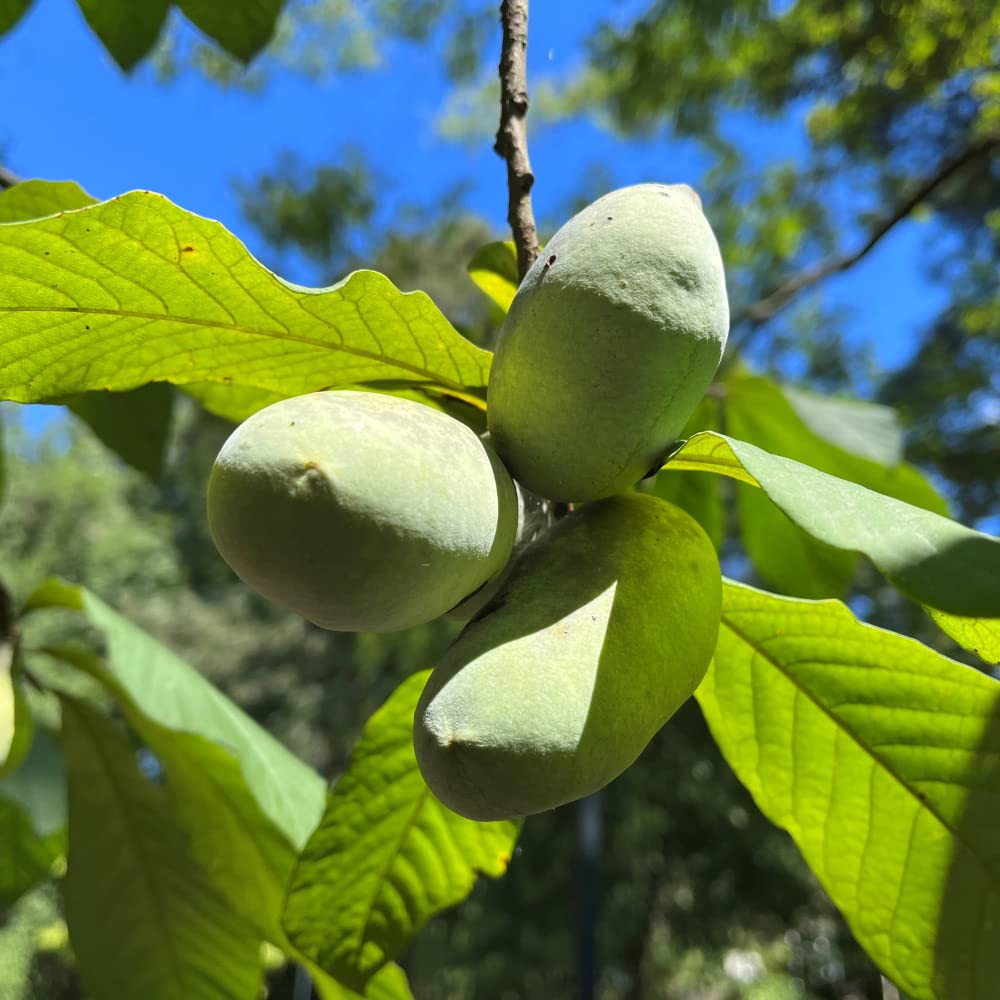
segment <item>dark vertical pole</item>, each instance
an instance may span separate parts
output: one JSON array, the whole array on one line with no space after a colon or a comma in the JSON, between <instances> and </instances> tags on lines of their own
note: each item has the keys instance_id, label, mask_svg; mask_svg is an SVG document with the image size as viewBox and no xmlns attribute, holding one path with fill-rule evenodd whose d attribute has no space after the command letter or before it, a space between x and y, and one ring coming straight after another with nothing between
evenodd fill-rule
<instances>
[{"instance_id":1,"label":"dark vertical pole","mask_svg":"<svg viewBox=\"0 0 1000 1000\"><path fill-rule=\"evenodd\" d=\"M311 978L307 971L302 967L298 966L295 971L295 976L293 990L293 1000L312 1000L313 996L313 991Z\"/></svg>"},{"instance_id":2,"label":"dark vertical pole","mask_svg":"<svg viewBox=\"0 0 1000 1000\"><path fill-rule=\"evenodd\" d=\"M600 902L600 862L603 834L602 793L598 792L580 801L577 806L577 834L575 876L578 997L582 1000L595 1000L597 980L597 932Z\"/></svg>"}]
</instances>

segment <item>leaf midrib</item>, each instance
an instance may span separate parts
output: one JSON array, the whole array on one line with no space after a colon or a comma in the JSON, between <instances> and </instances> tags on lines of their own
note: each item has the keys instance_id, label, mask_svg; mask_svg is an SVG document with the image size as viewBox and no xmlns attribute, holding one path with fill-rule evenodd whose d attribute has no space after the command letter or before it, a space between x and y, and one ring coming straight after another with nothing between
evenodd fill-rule
<instances>
[{"instance_id":1,"label":"leaf midrib","mask_svg":"<svg viewBox=\"0 0 1000 1000\"><path fill-rule=\"evenodd\" d=\"M964 847L993 883L997 882L996 874L950 822L933 806L928 798L915 789L886 761L872 752L868 745L852 727L844 722L800 683L772 656L758 643L732 622L723 610L722 622L731 632L744 642L758 655L778 670L794 688L824 714L838 730L842 732L877 765L897 782L917 804L918 808L928 812ZM789 633L783 631L782 636L787 638Z\"/></svg>"},{"instance_id":2,"label":"leaf midrib","mask_svg":"<svg viewBox=\"0 0 1000 1000\"><path fill-rule=\"evenodd\" d=\"M340 343L336 344L284 331L280 333L257 329L236 323L201 319L168 313L148 313L131 310L94 308L90 307L58 307L6 306L0 308L0 313L6 314L29 313L41 313L123 317L145 321L171 323L224 331L281 342L286 341L321 349L340 352L377 362L417 375L431 382L459 392L467 392L469 386L444 377L440 373L372 352Z\"/></svg>"}]
</instances>

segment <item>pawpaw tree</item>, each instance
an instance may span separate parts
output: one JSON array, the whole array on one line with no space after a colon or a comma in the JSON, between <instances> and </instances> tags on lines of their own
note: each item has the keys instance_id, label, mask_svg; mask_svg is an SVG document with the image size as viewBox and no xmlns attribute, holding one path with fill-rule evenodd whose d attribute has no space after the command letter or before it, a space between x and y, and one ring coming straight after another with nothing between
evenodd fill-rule
<instances>
[{"instance_id":1,"label":"pawpaw tree","mask_svg":"<svg viewBox=\"0 0 1000 1000\"><path fill-rule=\"evenodd\" d=\"M446 419L461 443L457 490L438 499L455 523L503 483L496 507L504 563L515 544L517 496L476 434L490 428L500 461L553 502L553 515L432 673L415 671L368 721L344 774L332 789L170 650L161 646L78 581L48 579L0 617L0 808L7 819L2 898L6 901L47 879L59 879L73 948L93 998L257 996L265 964L276 954L301 964L322 996L408 996L396 958L433 915L466 897L478 875L502 877L526 815L575 799L614 779L692 689L718 746L765 814L789 833L877 965L914 998L991 997L999 922L997 680L915 640L861 623L832 594L845 587L861 558L984 664L1000 662L1000 541L947 518L944 502L916 469L851 436L864 405L792 392L726 358L712 379L724 335L709 321L702 339L717 350L678 417L673 382L650 400L650 358L631 359L625 342L606 382L578 384L575 398L544 390L629 325L627 292L604 311L559 285L560 297L533 329L525 301L559 275L576 252L570 233L539 255L525 183L524 110L506 84L500 142L509 163L513 243L487 246L469 266L527 345L528 361L507 358L498 419L490 353L465 340L423 293L402 293L375 271L356 271L328 289L302 289L265 270L228 231L146 191L97 203L77 186L28 180L0 194L0 394L15 403L66 402L129 462L155 468L157 457L137 429L164 421L172 399L164 385L251 429L261 416L317 392L416 407L408 458L429 444L419 430ZM366 610L425 567L396 529L409 510L364 512L384 533L372 544L383 583L365 574L330 599L326 577L357 555L346 530L328 552L302 543L323 525L306 521L295 559L274 571L338 605L351 598ZM451 590L412 583L429 617L458 605L499 573L487 537L480 566L456 580L455 565L476 561L464 549L439 577ZM743 547L771 591L719 575L717 556L728 536L722 483L734 487ZM655 462L628 440L637 430L629 400L668 413ZM610 448L625 477L588 495L567 458L606 459ZM339 502L338 435L321 430L307 458ZM32 641L33 622L60 614L86 625L88 642ZM353 451L362 484L399 482L390 450ZM259 537L286 553L291 538L263 516L221 544L232 553ZM516 64L516 14L527 5L505 3L503 68ZM554 679L573 671L574 712L550 695ZM700 287L701 274L679 265L668 273L685 290ZM598 405L623 397L619 427ZM559 441L593 419L574 449ZM681 658L681 676L662 672L660 661ZM300 512L276 519L283 529L302 525ZM642 318L664 328L654 300Z\"/></svg>"}]
</instances>

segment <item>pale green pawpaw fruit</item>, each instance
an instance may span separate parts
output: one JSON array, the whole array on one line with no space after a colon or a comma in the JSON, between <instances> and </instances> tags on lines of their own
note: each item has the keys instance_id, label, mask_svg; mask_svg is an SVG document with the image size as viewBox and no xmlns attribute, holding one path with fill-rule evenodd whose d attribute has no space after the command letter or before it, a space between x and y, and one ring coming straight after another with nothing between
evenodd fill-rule
<instances>
[{"instance_id":1,"label":"pale green pawpaw fruit","mask_svg":"<svg viewBox=\"0 0 1000 1000\"><path fill-rule=\"evenodd\" d=\"M437 619L497 574L508 560L517 528L517 501L513 483L497 456L470 429L450 416L410 400L369 392L329 391L287 399L261 410L238 427L223 447L212 470L208 491L208 523L218 551L252 589L329 630L389 632Z\"/></svg>"},{"instance_id":2,"label":"pale green pawpaw fruit","mask_svg":"<svg viewBox=\"0 0 1000 1000\"><path fill-rule=\"evenodd\" d=\"M608 193L568 221L553 237L526 276L513 301L498 342L488 388L488 423L494 446L515 479L537 494L556 500L583 501L614 495L633 485L663 459L716 373L728 335L729 315L722 260L697 194L685 185L642 184Z\"/></svg>"},{"instance_id":3,"label":"pale green pawpaw fruit","mask_svg":"<svg viewBox=\"0 0 1000 1000\"><path fill-rule=\"evenodd\" d=\"M415 712L414 741L418 764L431 790L451 809L473 820L495 820L537 813L590 794L607 784L633 762L655 733L692 693L705 673L716 644L721 612L721 573L714 548L701 527L685 511L655 497L632 493L596 502L568 515L521 557L498 596L463 631L431 675Z\"/></svg>"}]
</instances>

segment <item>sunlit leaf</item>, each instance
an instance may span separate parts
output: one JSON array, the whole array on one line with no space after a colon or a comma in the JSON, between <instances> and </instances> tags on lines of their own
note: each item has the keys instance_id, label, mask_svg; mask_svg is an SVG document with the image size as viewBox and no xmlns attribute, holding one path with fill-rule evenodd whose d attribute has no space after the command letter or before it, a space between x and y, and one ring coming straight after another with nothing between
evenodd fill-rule
<instances>
[{"instance_id":1,"label":"sunlit leaf","mask_svg":"<svg viewBox=\"0 0 1000 1000\"><path fill-rule=\"evenodd\" d=\"M939 515L895 500L786 458L773 455L743 441L712 432L702 432L689 439L667 463L681 468L709 471L761 486L772 502L803 530L827 545L864 554L902 591L921 603L958 615L1000 618L1000 539L977 532Z\"/></svg>"},{"instance_id":2,"label":"sunlit leaf","mask_svg":"<svg viewBox=\"0 0 1000 1000\"><path fill-rule=\"evenodd\" d=\"M69 818L70 846L64 892L67 922L83 980L94 1000L121 1000L124 996L161 1000L190 997L202 1000L254 1000L258 993L261 975L258 938L248 922L219 896L188 849L187 838L177 824L165 789L141 776L131 745L113 723L80 703L63 698L63 733L69 772Z\"/></svg>"},{"instance_id":3,"label":"sunlit leaf","mask_svg":"<svg viewBox=\"0 0 1000 1000\"><path fill-rule=\"evenodd\" d=\"M157 194L135 192L83 209L35 221L0 225L0 346L6 363L0 371L0 396L22 402L55 401L88 390L123 391L157 380L182 385L210 381L287 396L335 387L388 379L418 389L443 388L461 397L483 392L491 355L462 338L422 292L401 293L382 274L360 270L324 291L285 283L254 260L239 241L216 222L187 213Z\"/></svg>"},{"instance_id":4,"label":"sunlit leaf","mask_svg":"<svg viewBox=\"0 0 1000 1000\"><path fill-rule=\"evenodd\" d=\"M928 608L928 613L938 627L964 648L973 653L985 662L991 664L1000 664L1000 618L973 618L950 615L932 608Z\"/></svg>"},{"instance_id":5,"label":"sunlit leaf","mask_svg":"<svg viewBox=\"0 0 1000 1000\"><path fill-rule=\"evenodd\" d=\"M768 817L788 830L863 946L890 978L917 1000L990 997L1000 972L996 935L1000 922L1000 683L907 638L857 622L839 601L808 602L774 596L738 584L726 583L719 642L712 667L696 694L710 727L728 761Z\"/></svg>"},{"instance_id":6,"label":"sunlit leaf","mask_svg":"<svg viewBox=\"0 0 1000 1000\"><path fill-rule=\"evenodd\" d=\"M519 285L518 269L514 243L506 240L486 245L476 252L467 267L470 276L477 286L506 314Z\"/></svg>"},{"instance_id":7,"label":"sunlit leaf","mask_svg":"<svg viewBox=\"0 0 1000 1000\"><path fill-rule=\"evenodd\" d=\"M519 829L513 822L477 823L447 810L429 791L417 767L411 736L415 706L430 672L422 672L407 679L369 720L344 773L331 793L324 817L303 851L289 887L283 926L298 949L338 980L359 991L377 970L401 951L431 916L467 897L479 873L495 877L505 872Z\"/></svg>"}]
</instances>

